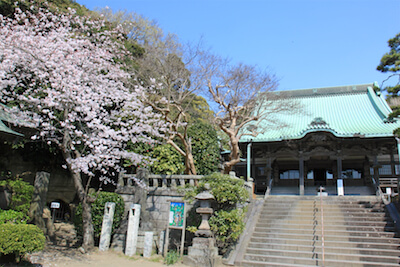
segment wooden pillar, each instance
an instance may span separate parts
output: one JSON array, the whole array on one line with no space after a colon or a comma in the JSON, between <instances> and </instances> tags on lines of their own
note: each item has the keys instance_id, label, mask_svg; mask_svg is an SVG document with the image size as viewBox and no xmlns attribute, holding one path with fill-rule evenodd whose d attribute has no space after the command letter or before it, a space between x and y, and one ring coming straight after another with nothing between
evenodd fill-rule
<instances>
[{"instance_id":1,"label":"wooden pillar","mask_svg":"<svg viewBox=\"0 0 400 267\"><path fill-rule=\"evenodd\" d=\"M266 170L267 182L266 180L267 184L267 188L266 189L267 193L269 193L271 189L271 188L270 184L271 186L272 172L272 161L271 157L268 157L267 160Z\"/></svg>"},{"instance_id":2,"label":"wooden pillar","mask_svg":"<svg viewBox=\"0 0 400 267\"><path fill-rule=\"evenodd\" d=\"M337 179L342 179L342 156L340 155L340 151L337 157Z\"/></svg>"},{"instance_id":3,"label":"wooden pillar","mask_svg":"<svg viewBox=\"0 0 400 267\"><path fill-rule=\"evenodd\" d=\"M395 177L396 175L396 166L395 168L396 163L395 162L393 150L392 149L390 153L391 163L390 161L391 165L391 171L392 177Z\"/></svg>"},{"instance_id":4,"label":"wooden pillar","mask_svg":"<svg viewBox=\"0 0 400 267\"><path fill-rule=\"evenodd\" d=\"M302 152L300 152L299 159L299 193L300 195L304 195L304 158Z\"/></svg>"},{"instance_id":5,"label":"wooden pillar","mask_svg":"<svg viewBox=\"0 0 400 267\"><path fill-rule=\"evenodd\" d=\"M379 172L379 167L380 167L378 163L377 156L378 155L374 155L374 163L373 167L374 173L374 179L376 183L376 184L379 188L380 185Z\"/></svg>"}]
</instances>

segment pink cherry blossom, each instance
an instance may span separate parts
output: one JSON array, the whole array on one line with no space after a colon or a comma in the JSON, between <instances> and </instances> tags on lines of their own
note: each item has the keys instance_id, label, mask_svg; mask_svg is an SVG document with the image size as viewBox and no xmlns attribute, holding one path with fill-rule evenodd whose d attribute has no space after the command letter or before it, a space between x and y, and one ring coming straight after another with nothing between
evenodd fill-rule
<instances>
[{"instance_id":1,"label":"pink cherry blossom","mask_svg":"<svg viewBox=\"0 0 400 267\"><path fill-rule=\"evenodd\" d=\"M140 99L143 89L139 84L132 89L126 86L132 79L114 59L124 56L128 53L121 44L123 35L118 29L106 30L104 21L79 17L72 14L56 15L46 10L33 7L31 11L23 12L17 8L14 20L0 15L0 89L1 103L12 107L11 111L28 121L33 122L39 133L33 136L32 139L41 139L57 145L62 149L68 168L72 171L78 173L82 172L93 177L95 172L107 173L111 169L118 169L122 159L129 159L133 164L138 164L144 160L143 156L124 150L128 141L154 143L153 137L159 136L165 127L151 108L144 106Z\"/></svg>"}]
</instances>

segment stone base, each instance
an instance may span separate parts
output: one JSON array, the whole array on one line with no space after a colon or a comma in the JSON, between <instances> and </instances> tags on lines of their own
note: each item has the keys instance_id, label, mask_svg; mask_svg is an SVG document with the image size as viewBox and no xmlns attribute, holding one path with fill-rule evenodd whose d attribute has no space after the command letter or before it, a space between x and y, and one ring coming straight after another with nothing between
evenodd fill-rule
<instances>
[{"instance_id":1,"label":"stone base","mask_svg":"<svg viewBox=\"0 0 400 267\"><path fill-rule=\"evenodd\" d=\"M215 246L213 238L197 237L193 239L193 246L188 248L188 255L183 257L183 264L196 267L211 267L216 265L221 262L221 258L218 255L218 250Z\"/></svg>"}]
</instances>

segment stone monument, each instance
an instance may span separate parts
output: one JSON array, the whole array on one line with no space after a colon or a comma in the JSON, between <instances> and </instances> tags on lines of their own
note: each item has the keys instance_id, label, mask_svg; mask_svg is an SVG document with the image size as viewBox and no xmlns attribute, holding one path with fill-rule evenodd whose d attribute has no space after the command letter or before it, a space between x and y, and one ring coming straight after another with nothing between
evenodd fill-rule
<instances>
[{"instance_id":1,"label":"stone monument","mask_svg":"<svg viewBox=\"0 0 400 267\"><path fill-rule=\"evenodd\" d=\"M128 224L127 233L126 243L125 254L128 256L132 256L136 254L137 243L139 231L139 226L141 207L139 204L131 204L129 212Z\"/></svg>"},{"instance_id":2,"label":"stone monument","mask_svg":"<svg viewBox=\"0 0 400 267\"><path fill-rule=\"evenodd\" d=\"M110 244L111 236L115 206L116 204L113 202L105 202L105 207L103 219L101 232L99 246L99 251L107 251L109 248Z\"/></svg>"},{"instance_id":3,"label":"stone monument","mask_svg":"<svg viewBox=\"0 0 400 267\"><path fill-rule=\"evenodd\" d=\"M146 232L145 233L144 240L144 244L143 257L147 258L151 257L152 252L153 236L153 232L148 231Z\"/></svg>"}]
</instances>

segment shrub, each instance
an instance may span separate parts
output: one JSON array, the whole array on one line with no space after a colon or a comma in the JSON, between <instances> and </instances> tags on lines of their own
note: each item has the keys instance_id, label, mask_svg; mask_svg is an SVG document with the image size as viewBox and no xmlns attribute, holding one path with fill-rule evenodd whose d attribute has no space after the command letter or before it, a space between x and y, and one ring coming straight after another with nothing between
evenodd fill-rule
<instances>
[{"instance_id":1,"label":"shrub","mask_svg":"<svg viewBox=\"0 0 400 267\"><path fill-rule=\"evenodd\" d=\"M26 224L28 219L24 213L18 211L10 210L0 210L0 224L8 223L19 224Z\"/></svg>"},{"instance_id":2,"label":"shrub","mask_svg":"<svg viewBox=\"0 0 400 267\"><path fill-rule=\"evenodd\" d=\"M92 212L91 210L92 216L92 220L94 228L94 236L97 241L100 237L105 204L107 202L113 202L116 204L115 209L112 230L112 234L118 228L123 218L124 210L124 201L121 196L116 193L106 192L100 192L98 193L90 194L90 198L91 197L95 198L95 201L91 204ZM82 235L82 208L81 204L79 204L76 211L75 218L74 222L76 230L79 235Z\"/></svg>"},{"instance_id":3,"label":"shrub","mask_svg":"<svg viewBox=\"0 0 400 267\"><path fill-rule=\"evenodd\" d=\"M175 250L170 250L172 251L168 251L166 256L164 260L164 264L168 265L172 265L176 263L177 263L180 258L180 256L179 252Z\"/></svg>"},{"instance_id":4,"label":"shrub","mask_svg":"<svg viewBox=\"0 0 400 267\"><path fill-rule=\"evenodd\" d=\"M238 207L238 204L244 204L247 200L249 196L247 191L244 186L244 181L240 179L218 173L214 173L204 177L197 187L189 187L185 194L185 199L193 201L197 194L206 190L205 185L207 182L210 186L210 190L215 199L214 208L215 212L209 221L211 228L215 235L218 247L221 253L225 253L229 247L237 241L244 229L245 210ZM193 211L189 211L188 226L187 230L193 232L197 230L198 223L200 219L198 215L194 215Z\"/></svg>"},{"instance_id":5,"label":"shrub","mask_svg":"<svg viewBox=\"0 0 400 267\"><path fill-rule=\"evenodd\" d=\"M234 209L229 211L221 210L215 212L214 216L211 217L209 221L211 229L216 235L216 240L218 247L225 248L225 244L233 244L237 240L238 240L245 227L244 221L245 217L245 213L243 209Z\"/></svg>"},{"instance_id":6,"label":"shrub","mask_svg":"<svg viewBox=\"0 0 400 267\"><path fill-rule=\"evenodd\" d=\"M0 186L3 186L7 188L11 194L11 197L9 207L11 209L22 212L28 218L29 211L31 202L33 197L34 187L28 183L17 177L18 178L0 181Z\"/></svg>"},{"instance_id":7,"label":"shrub","mask_svg":"<svg viewBox=\"0 0 400 267\"><path fill-rule=\"evenodd\" d=\"M28 224L16 224L6 223L4 224L0 224L0 254L8 255L9 254L14 254L18 262L20 257L27 253L42 250L44 247L45 241L45 237L43 233L37 226Z\"/></svg>"}]
</instances>

